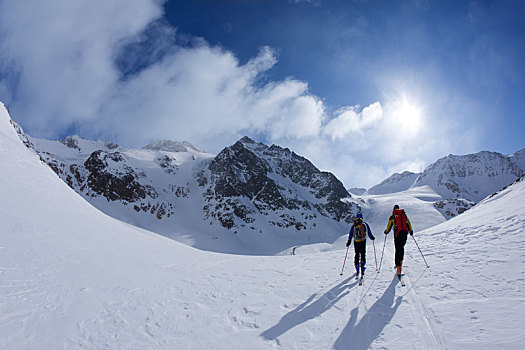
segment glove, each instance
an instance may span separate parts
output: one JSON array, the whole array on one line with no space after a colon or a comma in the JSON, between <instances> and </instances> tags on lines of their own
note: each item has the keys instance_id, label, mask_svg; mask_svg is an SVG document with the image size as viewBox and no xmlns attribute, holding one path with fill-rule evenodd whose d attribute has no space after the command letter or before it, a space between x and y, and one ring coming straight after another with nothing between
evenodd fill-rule
<instances>
[{"instance_id":1,"label":"glove","mask_svg":"<svg viewBox=\"0 0 525 350\"><path fill-rule=\"evenodd\" d=\"M386 235L389 233L385 230L384 233Z\"/></svg>"},{"instance_id":2,"label":"glove","mask_svg":"<svg viewBox=\"0 0 525 350\"><path fill-rule=\"evenodd\" d=\"M348 240L346 244L346 247L349 247L351 243L351 240Z\"/></svg>"},{"instance_id":3,"label":"glove","mask_svg":"<svg viewBox=\"0 0 525 350\"><path fill-rule=\"evenodd\" d=\"M375 237L373 236L372 235L371 240L375 240Z\"/></svg>"},{"instance_id":4,"label":"glove","mask_svg":"<svg viewBox=\"0 0 525 350\"><path fill-rule=\"evenodd\" d=\"M413 231L410 231L410 235L413 236Z\"/></svg>"}]
</instances>

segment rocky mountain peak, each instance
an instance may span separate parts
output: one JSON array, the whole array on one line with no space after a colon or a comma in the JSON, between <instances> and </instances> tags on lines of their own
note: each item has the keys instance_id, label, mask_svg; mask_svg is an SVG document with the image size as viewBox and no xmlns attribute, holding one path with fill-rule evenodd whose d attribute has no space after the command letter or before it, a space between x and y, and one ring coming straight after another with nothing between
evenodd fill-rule
<instances>
[{"instance_id":1,"label":"rocky mountain peak","mask_svg":"<svg viewBox=\"0 0 525 350\"><path fill-rule=\"evenodd\" d=\"M247 136L245 136L241 138L238 142L240 142L244 144L256 144L256 142Z\"/></svg>"},{"instance_id":2,"label":"rocky mountain peak","mask_svg":"<svg viewBox=\"0 0 525 350\"><path fill-rule=\"evenodd\" d=\"M211 204L206 208L209 216L218 218L223 226L230 228L251 224L258 215L267 215L271 212L281 212L277 220L271 222L280 227L294 226L297 230L305 229L312 223L303 216L316 217L320 215L336 221L349 221L357 209L350 204L342 202L341 199L351 197L342 184L333 174L319 171L311 162L287 149L274 145L268 146L245 137L233 145L224 149L210 162L207 174L200 175L207 178L199 182L208 188L204 198Z\"/></svg>"}]
</instances>

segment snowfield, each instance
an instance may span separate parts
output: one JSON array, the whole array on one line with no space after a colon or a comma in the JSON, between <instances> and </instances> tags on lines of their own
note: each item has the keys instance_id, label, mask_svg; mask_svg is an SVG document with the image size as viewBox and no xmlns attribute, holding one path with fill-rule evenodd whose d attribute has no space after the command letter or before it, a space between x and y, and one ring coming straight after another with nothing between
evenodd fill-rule
<instances>
[{"instance_id":1,"label":"snowfield","mask_svg":"<svg viewBox=\"0 0 525 350\"><path fill-rule=\"evenodd\" d=\"M48 167L20 141L5 110L0 107L0 209L2 221L0 228L0 349L396 349L525 349L525 334L520 330L525 313L525 181L518 182L459 216L414 234L431 268L426 267L413 239L408 240L405 259L406 287L401 287L394 276L392 235L384 236L379 222L395 199L378 196L375 200L384 202L384 209L366 214L378 216L374 228L375 244L369 241L367 249L368 271L362 287L353 278L353 251L349 250L344 275L339 275L345 254L344 236L334 243L297 248L294 255L264 256L229 255L202 251L111 218L93 207L72 190ZM380 274L375 271L374 246L379 264L385 242ZM409 217L416 227L424 217ZM415 201L403 204L408 207L419 204Z\"/></svg>"}]
</instances>

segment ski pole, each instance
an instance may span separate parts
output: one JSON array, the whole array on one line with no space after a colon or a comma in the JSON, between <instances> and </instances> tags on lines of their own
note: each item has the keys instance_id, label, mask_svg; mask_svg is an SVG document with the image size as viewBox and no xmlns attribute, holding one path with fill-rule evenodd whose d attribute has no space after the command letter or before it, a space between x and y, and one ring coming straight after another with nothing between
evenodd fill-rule
<instances>
[{"instance_id":1,"label":"ski pole","mask_svg":"<svg viewBox=\"0 0 525 350\"><path fill-rule=\"evenodd\" d=\"M343 272L345 264L347 258L347 254L349 249L349 247L348 245L346 252L345 257L342 268L340 275L343 275Z\"/></svg>"},{"instance_id":2,"label":"ski pole","mask_svg":"<svg viewBox=\"0 0 525 350\"><path fill-rule=\"evenodd\" d=\"M374 253L375 258L376 270L379 271L378 269L377 260L375 245L375 240L372 240L373 243Z\"/></svg>"},{"instance_id":3,"label":"ski pole","mask_svg":"<svg viewBox=\"0 0 525 350\"><path fill-rule=\"evenodd\" d=\"M379 273L380 269L382 263L384 252L385 245L386 241L386 236L387 236L385 233L385 237L383 246L381 258L378 271Z\"/></svg>"},{"instance_id":4,"label":"ski pole","mask_svg":"<svg viewBox=\"0 0 525 350\"><path fill-rule=\"evenodd\" d=\"M425 258L420 248L419 247L419 246L413 235L411 235L414 240L414 242L415 242L418 249L422 256L427 268L429 268L429 267L428 263L427 263Z\"/></svg>"}]
</instances>

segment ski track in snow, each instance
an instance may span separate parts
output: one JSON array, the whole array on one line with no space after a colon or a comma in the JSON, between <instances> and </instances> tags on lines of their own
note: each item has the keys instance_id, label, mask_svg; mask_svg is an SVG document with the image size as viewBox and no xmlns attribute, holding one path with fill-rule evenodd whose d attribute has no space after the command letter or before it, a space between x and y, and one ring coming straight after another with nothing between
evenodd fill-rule
<instances>
[{"instance_id":1,"label":"ski track in snow","mask_svg":"<svg viewBox=\"0 0 525 350\"><path fill-rule=\"evenodd\" d=\"M431 317L428 311L425 307L421 299L417 294L412 286L408 287L411 283L407 273L405 277L408 281L408 285L407 283L408 291L404 294L409 296L411 302L414 306L411 310L411 312L415 322L414 324L419 325L418 330L419 330L418 335L420 344L425 344L428 348L441 349L445 348L445 343L441 338L439 334L434 327L435 319L434 315ZM421 275L422 277L426 270Z\"/></svg>"}]
</instances>

